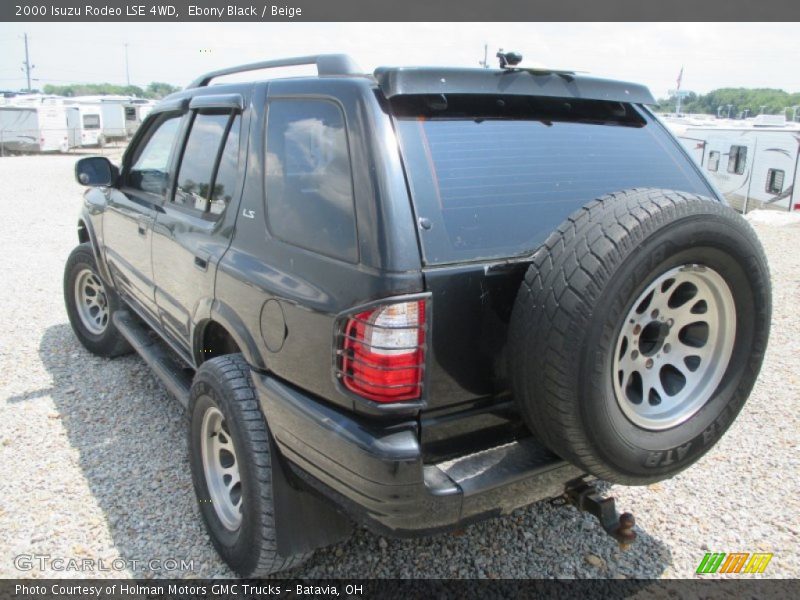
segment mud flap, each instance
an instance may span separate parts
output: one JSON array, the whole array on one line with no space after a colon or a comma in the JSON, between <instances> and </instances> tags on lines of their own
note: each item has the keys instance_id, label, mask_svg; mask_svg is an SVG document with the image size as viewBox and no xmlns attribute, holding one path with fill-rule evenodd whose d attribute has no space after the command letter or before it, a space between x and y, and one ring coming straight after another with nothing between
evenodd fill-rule
<instances>
[{"instance_id":1,"label":"mud flap","mask_svg":"<svg viewBox=\"0 0 800 600\"><path fill-rule=\"evenodd\" d=\"M352 533L353 525L351 520L336 510L330 503L316 495L295 485L294 480L274 441L270 438L270 452L272 464L272 490L277 549L280 556L290 556L310 552L316 549L347 540Z\"/></svg>"}]
</instances>

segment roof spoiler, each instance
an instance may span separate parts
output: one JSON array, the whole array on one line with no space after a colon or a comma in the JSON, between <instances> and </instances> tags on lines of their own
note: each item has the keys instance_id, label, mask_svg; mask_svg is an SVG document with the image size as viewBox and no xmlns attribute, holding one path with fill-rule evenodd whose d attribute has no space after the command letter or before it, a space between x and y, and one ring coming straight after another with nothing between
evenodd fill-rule
<instances>
[{"instance_id":1,"label":"roof spoiler","mask_svg":"<svg viewBox=\"0 0 800 600\"><path fill-rule=\"evenodd\" d=\"M251 63L209 72L199 77L190 84L187 89L207 86L215 78L228 75L250 71L273 68L304 65L316 65L319 76L346 75L356 75L364 73L350 56L343 54L323 54L299 57L295 57Z\"/></svg>"},{"instance_id":2,"label":"roof spoiler","mask_svg":"<svg viewBox=\"0 0 800 600\"><path fill-rule=\"evenodd\" d=\"M401 95L436 94L496 94L588 99L641 104L655 104L655 100L647 87L640 84L601 79L569 72L532 69L508 69L440 68L394 68L380 67L373 73L385 97L390 98Z\"/></svg>"}]
</instances>

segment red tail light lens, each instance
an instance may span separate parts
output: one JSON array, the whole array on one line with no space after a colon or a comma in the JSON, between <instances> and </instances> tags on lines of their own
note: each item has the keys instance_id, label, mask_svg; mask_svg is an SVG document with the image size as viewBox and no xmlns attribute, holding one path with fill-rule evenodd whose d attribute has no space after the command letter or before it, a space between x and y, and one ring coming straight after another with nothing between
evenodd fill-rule
<instances>
[{"instance_id":1,"label":"red tail light lens","mask_svg":"<svg viewBox=\"0 0 800 600\"><path fill-rule=\"evenodd\" d=\"M389 304L359 313L347 319L344 327L341 348L341 367L339 375L345 387L360 396L378 402L386 403L419 399L421 395L424 366L426 333L425 320L425 300L406 302Z\"/></svg>"}]
</instances>

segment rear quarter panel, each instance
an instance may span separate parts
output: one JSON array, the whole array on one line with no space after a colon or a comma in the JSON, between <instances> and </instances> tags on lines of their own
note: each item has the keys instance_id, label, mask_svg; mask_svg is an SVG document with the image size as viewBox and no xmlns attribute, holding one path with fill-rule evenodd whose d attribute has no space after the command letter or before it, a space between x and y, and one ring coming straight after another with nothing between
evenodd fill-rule
<instances>
[{"instance_id":1,"label":"rear quarter panel","mask_svg":"<svg viewBox=\"0 0 800 600\"><path fill-rule=\"evenodd\" d=\"M330 258L277 239L268 231L264 193L267 84L257 87L250 131L246 180L233 243L218 266L213 315L226 311L235 315L243 337L251 340L253 350L247 358L255 368L269 371L284 380L340 406L355 409L355 402L339 385L333 374L335 324L339 314L363 303L394 295L419 292L423 289L420 260L409 199L403 183L396 143L386 148L393 140L391 125L366 81L310 79L269 83L269 98L322 98L335 100L345 113L352 169L358 236L359 258L356 263Z\"/></svg>"}]
</instances>

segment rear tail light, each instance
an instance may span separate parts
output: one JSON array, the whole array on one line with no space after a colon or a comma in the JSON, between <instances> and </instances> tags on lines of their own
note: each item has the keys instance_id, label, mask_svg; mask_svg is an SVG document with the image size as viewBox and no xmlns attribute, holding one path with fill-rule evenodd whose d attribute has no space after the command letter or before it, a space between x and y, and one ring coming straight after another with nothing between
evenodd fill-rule
<instances>
[{"instance_id":1,"label":"rear tail light","mask_svg":"<svg viewBox=\"0 0 800 600\"><path fill-rule=\"evenodd\" d=\"M421 397L425 357L426 329L426 303L424 299L383 305L351 316L345 322L338 352L340 356L338 375L346 388L360 396L377 402L386 403L415 400Z\"/></svg>"}]
</instances>

